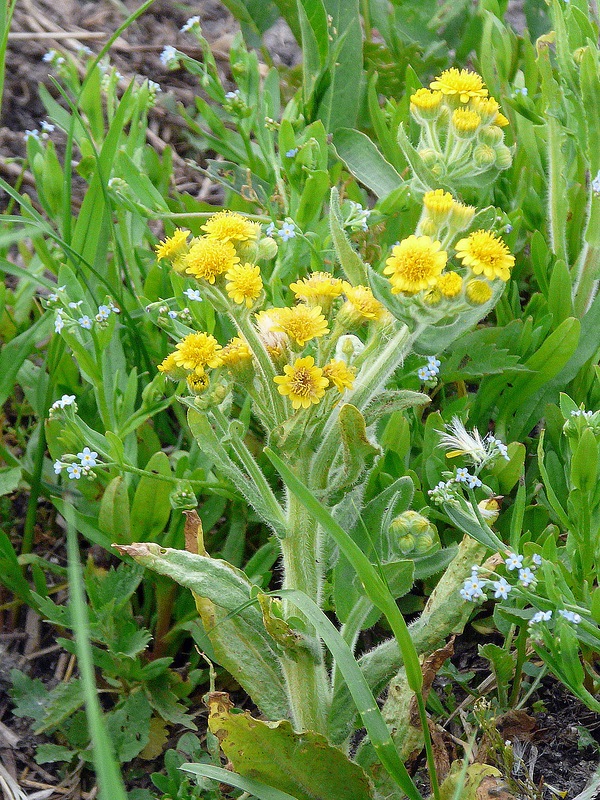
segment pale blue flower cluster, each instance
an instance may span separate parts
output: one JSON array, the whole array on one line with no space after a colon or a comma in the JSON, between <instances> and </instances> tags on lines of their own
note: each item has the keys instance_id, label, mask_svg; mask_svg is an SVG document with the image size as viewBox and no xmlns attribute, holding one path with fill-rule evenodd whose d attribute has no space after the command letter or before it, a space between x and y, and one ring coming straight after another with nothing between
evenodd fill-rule
<instances>
[{"instance_id":1,"label":"pale blue flower cluster","mask_svg":"<svg viewBox=\"0 0 600 800\"><path fill-rule=\"evenodd\" d=\"M439 368L441 364L440 360L435 356L427 356L427 364L426 364L417 370L417 374L420 380L424 383L435 379L439 373Z\"/></svg>"},{"instance_id":2,"label":"pale blue flower cluster","mask_svg":"<svg viewBox=\"0 0 600 800\"><path fill-rule=\"evenodd\" d=\"M295 223L287 217L279 230L274 222L269 223L265 230L266 235L270 237L277 235L285 242L297 236Z\"/></svg>"},{"instance_id":3,"label":"pale blue flower cluster","mask_svg":"<svg viewBox=\"0 0 600 800\"><path fill-rule=\"evenodd\" d=\"M473 489L478 488L482 486L482 482L478 476L470 474L466 467L461 467L456 469L454 480L458 483L465 483L468 487Z\"/></svg>"},{"instance_id":4,"label":"pale blue flower cluster","mask_svg":"<svg viewBox=\"0 0 600 800\"><path fill-rule=\"evenodd\" d=\"M511 584L505 577L501 577L496 580L487 580L480 577L478 566L472 566L471 576L465 580L460 592L461 598L473 602L480 599L487 599L486 588L491 588L494 592L494 598L506 600L510 592L518 585L527 588L536 583L535 569L541 565L542 560L540 554L534 554L531 559L531 566L523 566L524 556L518 553L510 552L504 559L504 564L509 572L517 571L518 575L518 584Z\"/></svg>"},{"instance_id":5,"label":"pale blue flower cluster","mask_svg":"<svg viewBox=\"0 0 600 800\"><path fill-rule=\"evenodd\" d=\"M182 292L189 299L187 300L198 302L202 302L202 298L200 294L200 290L188 288Z\"/></svg>"},{"instance_id":6,"label":"pale blue flower cluster","mask_svg":"<svg viewBox=\"0 0 600 800\"><path fill-rule=\"evenodd\" d=\"M295 147L295 148L288 150L285 154L286 158L293 159L297 154L299 150L299 148Z\"/></svg>"},{"instance_id":7,"label":"pale blue flower cluster","mask_svg":"<svg viewBox=\"0 0 600 800\"><path fill-rule=\"evenodd\" d=\"M582 417L588 419L592 417L594 412L590 410L577 409L571 411L571 417Z\"/></svg>"},{"instance_id":8,"label":"pale blue flower cluster","mask_svg":"<svg viewBox=\"0 0 600 800\"><path fill-rule=\"evenodd\" d=\"M169 70L176 70L179 66L179 54L175 47L168 45L164 47L164 48L159 57L162 64Z\"/></svg>"},{"instance_id":9,"label":"pale blue flower cluster","mask_svg":"<svg viewBox=\"0 0 600 800\"><path fill-rule=\"evenodd\" d=\"M94 477L92 469L100 463L98 459L98 453L86 446L75 456L79 459L79 463L66 463L60 460L54 461L54 470L55 474L59 475L65 467L70 480L78 480L83 476Z\"/></svg>"},{"instance_id":10,"label":"pale blue flower cluster","mask_svg":"<svg viewBox=\"0 0 600 800\"><path fill-rule=\"evenodd\" d=\"M184 33L195 30L199 32L201 31L201 21L199 16L193 16L187 20L180 30L183 34Z\"/></svg>"}]
</instances>

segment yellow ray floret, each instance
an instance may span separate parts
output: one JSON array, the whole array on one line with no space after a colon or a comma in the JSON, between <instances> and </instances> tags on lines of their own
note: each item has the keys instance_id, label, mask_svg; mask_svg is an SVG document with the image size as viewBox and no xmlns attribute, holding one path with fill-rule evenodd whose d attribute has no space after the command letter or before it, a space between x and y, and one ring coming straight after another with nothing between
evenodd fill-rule
<instances>
[{"instance_id":1,"label":"yellow ray floret","mask_svg":"<svg viewBox=\"0 0 600 800\"><path fill-rule=\"evenodd\" d=\"M437 90L448 96L458 98L461 103L467 103L471 98L480 97L486 97L489 93L482 79L478 74L465 69L459 70L454 68L445 71L430 84L431 90Z\"/></svg>"},{"instance_id":2,"label":"yellow ray floret","mask_svg":"<svg viewBox=\"0 0 600 800\"><path fill-rule=\"evenodd\" d=\"M428 236L418 236L412 235L393 247L391 256L387 259L384 274L389 275L393 295L402 292L415 293L434 285L447 263L447 253L441 249L440 241L434 241Z\"/></svg>"},{"instance_id":3,"label":"yellow ray floret","mask_svg":"<svg viewBox=\"0 0 600 800\"><path fill-rule=\"evenodd\" d=\"M171 237L167 237L158 244L155 248L158 260L166 259L171 261L182 255L188 249L187 238L191 232L178 227Z\"/></svg>"},{"instance_id":4,"label":"yellow ray floret","mask_svg":"<svg viewBox=\"0 0 600 800\"><path fill-rule=\"evenodd\" d=\"M477 112L464 108L459 108L454 110L452 117L452 122L457 132L465 134L473 133L479 126L481 122L481 118Z\"/></svg>"},{"instance_id":5,"label":"yellow ray floret","mask_svg":"<svg viewBox=\"0 0 600 800\"><path fill-rule=\"evenodd\" d=\"M212 335L202 332L189 335L176 345L177 351L174 355L174 360L177 365L182 367L187 370L194 371L198 375L202 375L206 367L215 368L222 364L222 360L219 353L221 347Z\"/></svg>"},{"instance_id":6,"label":"yellow ray floret","mask_svg":"<svg viewBox=\"0 0 600 800\"><path fill-rule=\"evenodd\" d=\"M314 272L308 276L294 283L290 284L290 288L294 293L297 299L304 301L311 301L332 300L342 294L343 289L341 280L326 272Z\"/></svg>"},{"instance_id":7,"label":"yellow ray floret","mask_svg":"<svg viewBox=\"0 0 600 800\"><path fill-rule=\"evenodd\" d=\"M510 271L514 265L515 259L502 239L490 231L479 230L460 240L456 245L456 256L477 275L482 274L490 280L497 278L507 282L510 277Z\"/></svg>"},{"instance_id":8,"label":"yellow ray floret","mask_svg":"<svg viewBox=\"0 0 600 800\"><path fill-rule=\"evenodd\" d=\"M362 285L353 286L347 282L343 282L343 290L349 303L352 307L351 310L364 320L370 320L379 321L388 313L386 309L374 296L370 288Z\"/></svg>"},{"instance_id":9,"label":"yellow ray floret","mask_svg":"<svg viewBox=\"0 0 600 800\"><path fill-rule=\"evenodd\" d=\"M347 389L352 390L355 378L355 370L347 366L345 362L341 360L337 360L333 359L324 366L323 371L324 376L333 384L341 394Z\"/></svg>"},{"instance_id":10,"label":"yellow ray floret","mask_svg":"<svg viewBox=\"0 0 600 800\"><path fill-rule=\"evenodd\" d=\"M235 248L230 241L222 241L204 236L193 240L189 251L184 260L187 273L192 275L196 278L205 280L213 285L217 276L228 271L240 260L236 253Z\"/></svg>"},{"instance_id":11,"label":"yellow ray floret","mask_svg":"<svg viewBox=\"0 0 600 800\"><path fill-rule=\"evenodd\" d=\"M185 377L186 373L185 369L178 365L176 358L177 353L170 353L157 367L158 371L164 374L172 380L179 380Z\"/></svg>"},{"instance_id":12,"label":"yellow ray floret","mask_svg":"<svg viewBox=\"0 0 600 800\"><path fill-rule=\"evenodd\" d=\"M209 238L219 240L225 242L237 242L254 241L259 237L261 229L259 223L252 222L240 214L226 210L224 210L210 217L202 228L206 233Z\"/></svg>"},{"instance_id":13,"label":"yellow ray floret","mask_svg":"<svg viewBox=\"0 0 600 800\"><path fill-rule=\"evenodd\" d=\"M427 111L431 111L438 108L443 98L442 92L436 91L432 91L426 88L420 88L410 97L411 111L413 106L420 110Z\"/></svg>"},{"instance_id":14,"label":"yellow ray floret","mask_svg":"<svg viewBox=\"0 0 600 800\"><path fill-rule=\"evenodd\" d=\"M455 202L451 194L441 189L437 189L425 193L423 200L423 204L427 211L435 215L445 215L452 210Z\"/></svg>"},{"instance_id":15,"label":"yellow ray floret","mask_svg":"<svg viewBox=\"0 0 600 800\"><path fill-rule=\"evenodd\" d=\"M227 282L225 287L228 295L236 304L241 304L245 303L248 308L252 306L261 293L263 286L259 267L247 263L243 265L239 264L230 268L225 275Z\"/></svg>"},{"instance_id":16,"label":"yellow ray floret","mask_svg":"<svg viewBox=\"0 0 600 800\"><path fill-rule=\"evenodd\" d=\"M323 374L323 370L316 366L312 356L307 356L296 360L292 366L288 365L284 367L284 375L274 377L274 382L278 384L278 391L291 400L293 409L308 408L313 404L318 404L324 395L329 382Z\"/></svg>"},{"instance_id":17,"label":"yellow ray floret","mask_svg":"<svg viewBox=\"0 0 600 800\"><path fill-rule=\"evenodd\" d=\"M285 333L301 347L313 338L317 338L329 333L327 321L321 312L321 306L310 307L304 304L300 304L294 307L273 309L277 312L274 329Z\"/></svg>"},{"instance_id":18,"label":"yellow ray floret","mask_svg":"<svg viewBox=\"0 0 600 800\"><path fill-rule=\"evenodd\" d=\"M463 279L459 274L453 271L449 271L443 273L437 280L436 286L444 297L448 298L452 298L460 294L462 287Z\"/></svg>"}]
</instances>

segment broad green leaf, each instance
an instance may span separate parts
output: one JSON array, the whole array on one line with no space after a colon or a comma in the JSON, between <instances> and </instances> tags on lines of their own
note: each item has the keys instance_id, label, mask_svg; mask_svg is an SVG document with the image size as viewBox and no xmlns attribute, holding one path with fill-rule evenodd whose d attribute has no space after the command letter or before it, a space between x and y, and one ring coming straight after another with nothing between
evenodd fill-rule
<instances>
[{"instance_id":1,"label":"broad green leaf","mask_svg":"<svg viewBox=\"0 0 600 800\"><path fill-rule=\"evenodd\" d=\"M58 726L84 704L84 689L80 679L76 679L65 683L60 683L53 689L49 693L41 723L36 727L35 734L38 735L47 730Z\"/></svg>"},{"instance_id":2,"label":"broad green leaf","mask_svg":"<svg viewBox=\"0 0 600 800\"><path fill-rule=\"evenodd\" d=\"M369 781L361 767L350 761L342 751L332 746L323 735L310 731L295 733L289 721L265 722L252 717L249 713L231 713L233 707L224 693L214 693L208 698L209 712L208 725L213 734L218 737L221 748L238 774L260 780L264 784L288 793L299 800L312 800L316 797L326 800L367 800L373 796Z\"/></svg>"},{"instance_id":3,"label":"broad green leaf","mask_svg":"<svg viewBox=\"0 0 600 800\"><path fill-rule=\"evenodd\" d=\"M571 462L571 478L572 484L583 492L589 493L595 489L597 485L598 462L599 458L598 445L593 429L588 427L582 433L576 449L573 454Z\"/></svg>"},{"instance_id":4,"label":"broad green leaf","mask_svg":"<svg viewBox=\"0 0 600 800\"><path fill-rule=\"evenodd\" d=\"M335 187L331 189L329 223L336 254L341 266L348 279L354 285L368 285L367 268L360 256L354 249L342 226L342 222L338 190Z\"/></svg>"},{"instance_id":5,"label":"broad green leaf","mask_svg":"<svg viewBox=\"0 0 600 800\"><path fill-rule=\"evenodd\" d=\"M340 478L336 488L353 486L366 469L370 467L375 457L381 454L381 449L368 439L365 421L360 411L350 404L344 404L340 410L338 418L341 436L344 471L344 475Z\"/></svg>"},{"instance_id":6,"label":"broad green leaf","mask_svg":"<svg viewBox=\"0 0 600 800\"><path fill-rule=\"evenodd\" d=\"M333 144L339 157L358 180L374 192L379 199L383 199L399 188L404 185L404 181L397 171L384 157L369 137L357 130L346 128L338 128L333 135Z\"/></svg>"},{"instance_id":7,"label":"broad green leaf","mask_svg":"<svg viewBox=\"0 0 600 800\"><path fill-rule=\"evenodd\" d=\"M194 592L207 635L219 660L248 692L264 713L270 716L287 716L287 701L273 640L265 630L261 613L254 604L249 604L254 588L243 572L224 561L184 551L163 548L153 543L139 543L129 546L117 546L118 551L131 556L139 563L174 580Z\"/></svg>"},{"instance_id":8,"label":"broad green leaf","mask_svg":"<svg viewBox=\"0 0 600 800\"><path fill-rule=\"evenodd\" d=\"M52 330L54 320L52 314L45 314L24 332L14 338L2 347L0 354L0 406L4 404L7 399L12 393L17 374L21 366L33 351L38 343L45 339Z\"/></svg>"},{"instance_id":9,"label":"broad green leaf","mask_svg":"<svg viewBox=\"0 0 600 800\"><path fill-rule=\"evenodd\" d=\"M131 542L130 510L127 486L122 476L117 476L107 485L100 506L98 520L98 524L101 530L119 544Z\"/></svg>"},{"instance_id":10,"label":"broad green leaf","mask_svg":"<svg viewBox=\"0 0 600 800\"><path fill-rule=\"evenodd\" d=\"M142 476L136 489L131 509L130 529L132 538L140 540L154 539L163 531L171 513L171 508L169 499L172 488L172 484L168 481ZM146 470L165 476L172 476L168 455L162 452L158 452L153 455L146 465Z\"/></svg>"},{"instance_id":11,"label":"broad green leaf","mask_svg":"<svg viewBox=\"0 0 600 800\"><path fill-rule=\"evenodd\" d=\"M140 753L149 741L150 720L152 713L152 709L142 690L129 695L126 699L118 708L107 715L106 719L108 733L115 748L116 755L120 762L129 762Z\"/></svg>"},{"instance_id":12,"label":"broad green leaf","mask_svg":"<svg viewBox=\"0 0 600 800\"><path fill-rule=\"evenodd\" d=\"M328 53L328 32L326 11L321 0L297 0L298 17L300 26L303 58L303 92L305 105L309 105L317 79L326 65Z\"/></svg>"},{"instance_id":13,"label":"broad green leaf","mask_svg":"<svg viewBox=\"0 0 600 800\"><path fill-rule=\"evenodd\" d=\"M365 411L364 415L367 425L371 425L383 416L406 409L426 405L431 402L431 398L426 394L409 390L388 390L380 393L372 400Z\"/></svg>"},{"instance_id":14,"label":"broad green leaf","mask_svg":"<svg viewBox=\"0 0 600 800\"><path fill-rule=\"evenodd\" d=\"M1 496L13 493L17 488L20 482L22 474L22 471L20 467L2 467L0 470L0 496Z\"/></svg>"}]
</instances>

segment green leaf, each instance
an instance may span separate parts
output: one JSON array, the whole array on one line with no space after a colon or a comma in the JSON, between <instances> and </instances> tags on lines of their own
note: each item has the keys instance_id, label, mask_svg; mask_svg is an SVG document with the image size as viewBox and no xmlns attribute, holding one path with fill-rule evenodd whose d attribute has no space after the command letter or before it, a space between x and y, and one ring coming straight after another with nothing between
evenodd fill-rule
<instances>
[{"instance_id":1,"label":"green leaf","mask_svg":"<svg viewBox=\"0 0 600 800\"><path fill-rule=\"evenodd\" d=\"M368 427L384 416L399 411L407 409L426 405L431 402L431 398L426 394L409 390L388 390L380 393L370 402L365 411L364 416Z\"/></svg>"},{"instance_id":2,"label":"green leaf","mask_svg":"<svg viewBox=\"0 0 600 800\"><path fill-rule=\"evenodd\" d=\"M132 694L116 709L106 716L107 728L115 749L116 755L120 762L129 762L140 753L149 741L150 721L152 709L142 690Z\"/></svg>"},{"instance_id":3,"label":"green leaf","mask_svg":"<svg viewBox=\"0 0 600 800\"><path fill-rule=\"evenodd\" d=\"M265 629L261 613L251 601L253 586L243 572L224 561L183 551L164 548L152 543L139 543L129 546L117 546L118 551L131 556L139 563L174 580L194 592L208 637L222 663L246 690L265 714L287 716L287 700L273 641ZM210 601L210 605L201 601Z\"/></svg>"},{"instance_id":4,"label":"green leaf","mask_svg":"<svg viewBox=\"0 0 600 800\"><path fill-rule=\"evenodd\" d=\"M327 17L322 0L297 0L298 15L301 33L301 41L303 57L303 92L305 106L309 105L317 79L326 65L328 57L328 36Z\"/></svg>"},{"instance_id":5,"label":"green leaf","mask_svg":"<svg viewBox=\"0 0 600 800\"><path fill-rule=\"evenodd\" d=\"M60 745L50 744L42 744L37 747L35 755L35 760L37 764L61 762L69 762L77 755L77 751Z\"/></svg>"},{"instance_id":6,"label":"green leaf","mask_svg":"<svg viewBox=\"0 0 600 800\"><path fill-rule=\"evenodd\" d=\"M571 480L574 486L584 492L588 493L593 491L597 486L598 460L599 460L598 445L593 429L588 427L583 432L571 459Z\"/></svg>"},{"instance_id":7,"label":"green leaf","mask_svg":"<svg viewBox=\"0 0 600 800\"><path fill-rule=\"evenodd\" d=\"M347 235L342 226L342 222L338 190L334 187L331 191L329 221L333 242L338 260L349 281L354 285L368 285L367 268L359 255L353 248Z\"/></svg>"},{"instance_id":8,"label":"green leaf","mask_svg":"<svg viewBox=\"0 0 600 800\"><path fill-rule=\"evenodd\" d=\"M495 676L500 698L500 703L505 706L507 698L507 688L514 671L514 660L510 653L504 648L491 643L479 646L478 650L479 654L490 662Z\"/></svg>"},{"instance_id":9,"label":"green leaf","mask_svg":"<svg viewBox=\"0 0 600 800\"><path fill-rule=\"evenodd\" d=\"M98 525L103 532L110 536L111 540L119 544L131 542L131 533L129 499L126 484L122 476L117 476L106 487L100 506L98 520Z\"/></svg>"},{"instance_id":10,"label":"green leaf","mask_svg":"<svg viewBox=\"0 0 600 800\"><path fill-rule=\"evenodd\" d=\"M396 170L384 157L369 137L357 130L346 128L340 128L333 134L333 144L337 154L356 178L368 188L372 190L379 199L383 199L399 188L403 186L405 182Z\"/></svg>"},{"instance_id":11,"label":"green leaf","mask_svg":"<svg viewBox=\"0 0 600 800\"><path fill-rule=\"evenodd\" d=\"M77 710L84 705L84 692L81 680L77 679L64 683L59 683L49 694L47 698L44 714L41 720L41 724L36 727L35 734L37 735L49 729L57 727Z\"/></svg>"},{"instance_id":12,"label":"green leaf","mask_svg":"<svg viewBox=\"0 0 600 800\"><path fill-rule=\"evenodd\" d=\"M14 704L12 712L16 717L30 717L39 725L45 714L49 696L49 692L40 679L32 679L24 673L17 669L11 669L10 674L12 686L9 692Z\"/></svg>"},{"instance_id":13,"label":"green leaf","mask_svg":"<svg viewBox=\"0 0 600 800\"><path fill-rule=\"evenodd\" d=\"M20 467L2 467L0 470L0 496L1 496L13 493L17 488L20 482L22 474L22 471Z\"/></svg>"},{"instance_id":14,"label":"green leaf","mask_svg":"<svg viewBox=\"0 0 600 800\"><path fill-rule=\"evenodd\" d=\"M0 584L5 586L17 597L29 605L34 605L28 583L24 576L15 551L9 538L3 531L0 531Z\"/></svg>"},{"instance_id":15,"label":"green leaf","mask_svg":"<svg viewBox=\"0 0 600 800\"><path fill-rule=\"evenodd\" d=\"M53 315L46 313L25 331L3 346L0 356L0 405L1 407L12 393L17 374L23 363L33 351L38 343L45 339L51 332L53 325Z\"/></svg>"},{"instance_id":16,"label":"green leaf","mask_svg":"<svg viewBox=\"0 0 600 800\"><path fill-rule=\"evenodd\" d=\"M210 778L223 784L233 786L261 800L296 800L298 799L289 794L265 785L260 782L250 778L244 778L228 770L208 764L196 763L181 764L180 770L204 777Z\"/></svg>"},{"instance_id":17,"label":"green leaf","mask_svg":"<svg viewBox=\"0 0 600 800\"><path fill-rule=\"evenodd\" d=\"M131 509L131 537L140 540L155 539L164 529L167 523L171 512L170 497L172 486L171 482L144 476L139 481L134 497ZM146 471L155 472L164 476L172 476L168 455L162 452L157 452L151 457L146 466Z\"/></svg>"},{"instance_id":18,"label":"green leaf","mask_svg":"<svg viewBox=\"0 0 600 800\"><path fill-rule=\"evenodd\" d=\"M316 797L326 800L367 800L372 797L372 791L367 777L361 767L350 761L342 751L332 746L323 735L310 731L295 733L289 721L265 722L252 717L247 713L231 713L232 705L222 693L209 694L209 729L218 737L221 748L238 774L260 780L264 784L288 793L299 800L312 800Z\"/></svg>"},{"instance_id":19,"label":"green leaf","mask_svg":"<svg viewBox=\"0 0 600 800\"><path fill-rule=\"evenodd\" d=\"M355 484L360 477L372 464L375 457L381 454L380 448L372 443L368 438L365 421L360 411L350 404L343 404L338 417L341 435L344 471L344 476L338 480L335 489L348 488Z\"/></svg>"}]
</instances>

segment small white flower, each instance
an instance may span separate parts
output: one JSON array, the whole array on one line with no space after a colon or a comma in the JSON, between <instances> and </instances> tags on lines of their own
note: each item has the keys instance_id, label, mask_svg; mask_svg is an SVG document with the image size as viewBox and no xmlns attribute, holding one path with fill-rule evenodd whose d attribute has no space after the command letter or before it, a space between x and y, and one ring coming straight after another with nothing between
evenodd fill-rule
<instances>
[{"instance_id":1,"label":"small white flower","mask_svg":"<svg viewBox=\"0 0 600 800\"><path fill-rule=\"evenodd\" d=\"M515 94L521 94L522 96L526 96L528 95L528 91L527 87L521 87L523 88L519 88L515 89Z\"/></svg>"},{"instance_id":2,"label":"small white flower","mask_svg":"<svg viewBox=\"0 0 600 800\"><path fill-rule=\"evenodd\" d=\"M271 237L275 234L277 230L275 225L272 221L267 227L265 232L267 237Z\"/></svg>"},{"instance_id":3,"label":"small white flower","mask_svg":"<svg viewBox=\"0 0 600 800\"><path fill-rule=\"evenodd\" d=\"M168 316L172 319L176 319L178 316L178 312L174 310L169 310L168 312Z\"/></svg>"},{"instance_id":4,"label":"small white flower","mask_svg":"<svg viewBox=\"0 0 600 800\"><path fill-rule=\"evenodd\" d=\"M201 21L199 16L193 16L187 20L180 30L183 33L187 32L191 30L196 27L200 29L201 25Z\"/></svg>"},{"instance_id":5,"label":"small white flower","mask_svg":"<svg viewBox=\"0 0 600 800\"><path fill-rule=\"evenodd\" d=\"M69 464L67 467L67 472L70 479L75 480L80 480L82 473L82 469L80 465L76 464Z\"/></svg>"},{"instance_id":6,"label":"small white flower","mask_svg":"<svg viewBox=\"0 0 600 800\"><path fill-rule=\"evenodd\" d=\"M505 564L508 570L511 571L515 569L519 570L522 568L523 560L523 556L515 553L509 553L508 557L505 560Z\"/></svg>"},{"instance_id":7,"label":"small white flower","mask_svg":"<svg viewBox=\"0 0 600 800\"><path fill-rule=\"evenodd\" d=\"M290 221L285 221L281 228L279 232L281 239L285 242L295 237L296 236L296 232L294 223Z\"/></svg>"},{"instance_id":8,"label":"small white flower","mask_svg":"<svg viewBox=\"0 0 600 800\"><path fill-rule=\"evenodd\" d=\"M523 586L527 587L534 583L536 579L534 574L529 567L519 568L519 579Z\"/></svg>"},{"instance_id":9,"label":"small white flower","mask_svg":"<svg viewBox=\"0 0 600 800\"><path fill-rule=\"evenodd\" d=\"M64 319L60 313L58 313L55 320L54 327L55 333L60 333L64 327L65 323Z\"/></svg>"},{"instance_id":10,"label":"small white flower","mask_svg":"<svg viewBox=\"0 0 600 800\"><path fill-rule=\"evenodd\" d=\"M467 485L471 488L478 488L482 486L482 482L477 476L469 474L467 480Z\"/></svg>"},{"instance_id":11,"label":"small white flower","mask_svg":"<svg viewBox=\"0 0 600 800\"><path fill-rule=\"evenodd\" d=\"M78 324L83 328L89 331L92 327L92 321L88 315L82 315L78 320Z\"/></svg>"},{"instance_id":12,"label":"small white flower","mask_svg":"<svg viewBox=\"0 0 600 800\"><path fill-rule=\"evenodd\" d=\"M68 303L68 307L72 309L77 309L82 305L83 301L81 300L76 302L74 301Z\"/></svg>"},{"instance_id":13,"label":"small white flower","mask_svg":"<svg viewBox=\"0 0 600 800\"><path fill-rule=\"evenodd\" d=\"M441 481L432 489L427 492L434 502L442 504L442 503L455 501L455 498L451 491L452 481L447 482Z\"/></svg>"},{"instance_id":14,"label":"small white flower","mask_svg":"<svg viewBox=\"0 0 600 800\"><path fill-rule=\"evenodd\" d=\"M571 411L571 417L582 417L588 419L592 417L594 412L590 410L579 409Z\"/></svg>"},{"instance_id":15,"label":"small white flower","mask_svg":"<svg viewBox=\"0 0 600 800\"><path fill-rule=\"evenodd\" d=\"M77 456L80 460L82 467L89 468L96 466L97 464L98 453L90 450L87 446L83 448L82 452L78 453Z\"/></svg>"},{"instance_id":16,"label":"small white flower","mask_svg":"<svg viewBox=\"0 0 600 800\"><path fill-rule=\"evenodd\" d=\"M493 586L495 590L495 598L507 599L509 593L512 589L512 587L503 576L497 581L493 582Z\"/></svg>"},{"instance_id":17,"label":"small white flower","mask_svg":"<svg viewBox=\"0 0 600 800\"><path fill-rule=\"evenodd\" d=\"M552 613L551 609L546 611L538 611L534 614L530 620L529 624L532 625L542 622L549 621L552 617Z\"/></svg>"},{"instance_id":18,"label":"small white flower","mask_svg":"<svg viewBox=\"0 0 600 800\"><path fill-rule=\"evenodd\" d=\"M532 561L533 565L538 566L542 565L542 558L540 554L536 553L532 555Z\"/></svg>"},{"instance_id":19,"label":"small white flower","mask_svg":"<svg viewBox=\"0 0 600 800\"><path fill-rule=\"evenodd\" d=\"M112 300L109 303L109 307L111 311L115 314L120 314L121 312L120 308L114 304Z\"/></svg>"},{"instance_id":20,"label":"small white flower","mask_svg":"<svg viewBox=\"0 0 600 800\"><path fill-rule=\"evenodd\" d=\"M225 94L225 99L229 100L233 100L239 97L240 93L240 92L239 88L234 91L230 91Z\"/></svg>"},{"instance_id":21,"label":"small white flower","mask_svg":"<svg viewBox=\"0 0 600 800\"><path fill-rule=\"evenodd\" d=\"M47 133L51 133L55 130L55 126L46 120L42 120L40 124L40 126L43 132Z\"/></svg>"},{"instance_id":22,"label":"small white flower","mask_svg":"<svg viewBox=\"0 0 600 800\"><path fill-rule=\"evenodd\" d=\"M568 621L578 625L581 621L581 616L578 614L569 610L559 609L558 613L564 618Z\"/></svg>"},{"instance_id":23,"label":"small white flower","mask_svg":"<svg viewBox=\"0 0 600 800\"><path fill-rule=\"evenodd\" d=\"M200 290L188 288L182 292L190 301L202 302L202 298L200 294Z\"/></svg>"},{"instance_id":24,"label":"small white flower","mask_svg":"<svg viewBox=\"0 0 600 800\"><path fill-rule=\"evenodd\" d=\"M53 403L52 406L53 409L63 409L68 406L75 405L76 399L75 395L70 395L64 394L61 398Z\"/></svg>"},{"instance_id":25,"label":"small white flower","mask_svg":"<svg viewBox=\"0 0 600 800\"><path fill-rule=\"evenodd\" d=\"M296 146L295 148L288 150L285 154L286 158L292 159L296 156L298 152L298 148Z\"/></svg>"},{"instance_id":26,"label":"small white flower","mask_svg":"<svg viewBox=\"0 0 600 800\"><path fill-rule=\"evenodd\" d=\"M56 55L57 55L56 50L52 49L51 50L44 54L43 58L42 56L42 61L48 63L52 61Z\"/></svg>"},{"instance_id":27,"label":"small white flower","mask_svg":"<svg viewBox=\"0 0 600 800\"><path fill-rule=\"evenodd\" d=\"M177 69L179 66L179 57L178 52L175 47L168 45L164 47L164 48L159 57L162 64L166 67L171 70Z\"/></svg>"},{"instance_id":28,"label":"small white flower","mask_svg":"<svg viewBox=\"0 0 600 800\"><path fill-rule=\"evenodd\" d=\"M40 135L38 129L33 129L35 130L25 130L23 137L26 142L31 138L32 139L36 139L34 140L40 141Z\"/></svg>"},{"instance_id":29,"label":"small white flower","mask_svg":"<svg viewBox=\"0 0 600 800\"><path fill-rule=\"evenodd\" d=\"M460 467L462 468L457 468L456 473L454 479L457 482L462 482L466 483L471 477L466 467Z\"/></svg>"},{"instance_id":30,"label":"small white flower","mask_svg":"<svg viewBox=\"0 0 600 800\"><path fill-rule=\"evenodd\" d=\"M148 87L150 94L154 94L158 93L162 91L160 84L158 82L148 79Z\"/></svg>"},{"instance_id":31,"label":"small white flower","mask_svg":"<svg viewBox=\"0 0 600 800\"><path fill-rule=\"evenodd\" d=\"M100 305L96 315L96 319L98 322L107 320L111 313L111 309L106 305Z\"/></svg>"},{"instance_id":32,"label":"small white flower","mask_svg":"<svg viewBox=\"0 0 600 800\"><path fill-rule=\"evenodd\" d=\"M62 462L60 460L56 460L53 466L55 474L57 475L61 473L64 466Z\"/></svg>"},{"instance_id":33,"label":"small white flower","mask_svg":"<svg viewBox=\"0 0 600 800\"><path fill-rule=\"evenodd\" d=\"M595 177L592 181L591 185L594 192L600 194L600 170L598 170L598 172Z\"/></svg>"},{"instance_id":34,"label":"small white flower","mask_svg":"<svg viewBox=\"0 0 600 800\"><path fill-rule=\"evenodd\" d=\"M464 455L468 457L476 464L480 464L488 458L488 452L485 443L477 430L467 431L463 422L457 417L453 417L452 421L446 425L447 431L441 434L440 446L448 449L447 458L451 458Z\"/></svg>"}]
</instances>

